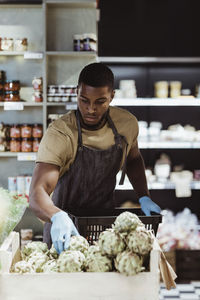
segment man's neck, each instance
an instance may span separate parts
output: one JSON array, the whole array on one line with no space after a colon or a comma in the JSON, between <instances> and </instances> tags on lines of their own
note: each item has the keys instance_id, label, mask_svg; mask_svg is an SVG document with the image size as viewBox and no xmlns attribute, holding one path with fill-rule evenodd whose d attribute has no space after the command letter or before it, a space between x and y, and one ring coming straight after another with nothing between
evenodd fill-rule
<instances>
[{"instance_id":1,"label":"man's neck","mask_svg":"<svg viewBox=\"0 0 200 300\"><path fill-rule=\"evenodd\" d=\"M106 111L108 112L106 112L98 123L94 125L91 125L85 124L81 115L80 111L78 111L80 119L80 123L81 127L87 130L91 130L92 131L100 129L104 126L107 121L107 116L109 112L109 110Z\"/></svg>"}]
</instances>

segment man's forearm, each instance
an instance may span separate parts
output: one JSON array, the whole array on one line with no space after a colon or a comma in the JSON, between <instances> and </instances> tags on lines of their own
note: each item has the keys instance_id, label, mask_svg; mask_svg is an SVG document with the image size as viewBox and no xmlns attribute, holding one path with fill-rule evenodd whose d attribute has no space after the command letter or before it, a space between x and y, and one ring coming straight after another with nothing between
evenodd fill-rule
<instances>
[{"instance_id":1,"label":"man's forearm","mask_svg":"<svg viewBox=\"0 0 200 300\"><path fill-rule=\"evenodd\" d=\"M141 155L138 155L138 156L130 161L127 162L127 175L135 191L138 198L142 197L143 196L149 196L150 198L150 194L148 190L146 178L145 173L145 168L143 159Z\"/></svg>"},{"instance_id":2,"label":"man's forearm","mask_svg":"<svg viewBox=\"0 0 200 300\"><path fill-rule=\"evenodd\" d=\"M36 188L31 190L30 195L30 208L33 210L37 217L46 222L50 222L52 216L60 210L58 207L56 207L48 194L44 189L43 187L38 187Z\"/></svg>"}]
</instances>

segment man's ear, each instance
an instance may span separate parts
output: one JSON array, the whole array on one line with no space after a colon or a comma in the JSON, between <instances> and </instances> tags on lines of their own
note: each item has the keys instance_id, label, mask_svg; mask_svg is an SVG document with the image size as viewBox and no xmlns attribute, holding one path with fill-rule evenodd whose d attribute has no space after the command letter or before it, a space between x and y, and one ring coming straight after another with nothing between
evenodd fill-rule
<instances>
[{"instance_id":1,"label":"man's ear","mask_svg":"<svg viewBox=\"0 0 200 300\"><path fill-rule=\"evenodd\" d=\"M115 95L115 90L112 90L111 95L111 100L110 103L112 101Z\"/></svg>"}]
</instances>

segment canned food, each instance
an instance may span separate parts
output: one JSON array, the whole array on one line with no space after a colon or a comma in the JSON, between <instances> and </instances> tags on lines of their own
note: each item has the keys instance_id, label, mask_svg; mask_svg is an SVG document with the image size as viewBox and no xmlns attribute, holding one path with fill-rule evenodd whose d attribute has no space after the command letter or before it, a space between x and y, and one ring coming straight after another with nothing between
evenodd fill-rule
<instances>
[{"instance_id":1,"label":"canned food","mask_svg":"<svg viewBox=\"0 0 200 300\"><path fill-rule=\"evenodd\" d=\"M25 193L25 177L23 176L17 176L17 194L20 195L24 195Z\"/></svg>"},{"instance_id":2,"label":"canned food","mask_svg":"<svg viewBox=\"0 0 200 300\"><path fill-rule=\"evenodd\" d=\"M8 191L14 194L18 193L17 192L17 178L15 177L8 177Z\"/></svg>"}]
</instances>

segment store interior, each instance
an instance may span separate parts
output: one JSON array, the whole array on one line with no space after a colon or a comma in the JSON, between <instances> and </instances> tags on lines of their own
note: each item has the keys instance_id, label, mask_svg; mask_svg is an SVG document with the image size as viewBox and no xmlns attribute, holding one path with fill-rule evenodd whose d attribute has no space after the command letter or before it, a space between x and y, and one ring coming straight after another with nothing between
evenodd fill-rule
<instances>
[{"instance_id":1,"label":"store interior","mask_svg":"<svg viewBox=\"0 0 200 300\"><path fill-rule=\"evenodd\" d=\"M40 141L49 124L68 112L77 109L76 87L80 70L91 62L103 62L113 71L115 78L115 97L110 104L127 110L136 116L139 126L138 144L145 163L147 181L151 197L163 210L163 221L158 230L157 237L168 260L177 274L177 288L166 292L162 282L159 299L200 299L200 204L200 162L199 158L200 142L200 71L199 14L200 4L198 0L170 0L166 1L128 0L124 2L112 0L78 0L42 0L2 0L0 6L0 187L28 198L32 175ZM30 209L26 208L24 215L15 229L18 233L28 229L31 236L28 240L42 241L43 224ZM115 193L115 207L131 208L138 207L138 201L127 177L123 186L119 185L118 175ZM23 245L27 244L27 238L20 237Z\"/></svg>"}]
</instances>

